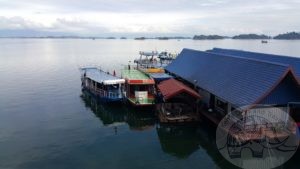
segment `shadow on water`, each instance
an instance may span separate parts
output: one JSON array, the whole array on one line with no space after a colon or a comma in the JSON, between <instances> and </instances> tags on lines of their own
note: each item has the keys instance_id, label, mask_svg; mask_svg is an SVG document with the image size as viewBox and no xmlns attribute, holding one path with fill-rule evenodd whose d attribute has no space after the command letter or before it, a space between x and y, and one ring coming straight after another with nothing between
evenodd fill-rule
<instances>
[{"instance_id":1,"label":"shadow on water","mask_svg":"<svg viewBox=\"0 0 300 169\"><path fill-rule=\"evenodd\" d=\"M158 125L156 128L157 133L161 146L162 150L166 153L173 155L179 158L186 158L190 156L191 154L199 149L199 140L196 133L197 131L197 127L195 126L172 125Z\"/></svg>"},{"instance_id":2,"label":"shadow on water","mask_svg":"<svg viewBox=\"0 0 300 169\"><path fill-rule=\"evenodd\" d=\"M99 100L93 96L90 92L83 90L82 93L81 97L84 102L86 107L91 109L94 114L98 117L105 127L106 126L116 126L123 123L127 123L128 124L130 129L133 130L144 130L148 129L153 128L156 122L156 119L152 109L139 109L121 104L122 103L104 103Z\"/></svg>"}]
</instances>

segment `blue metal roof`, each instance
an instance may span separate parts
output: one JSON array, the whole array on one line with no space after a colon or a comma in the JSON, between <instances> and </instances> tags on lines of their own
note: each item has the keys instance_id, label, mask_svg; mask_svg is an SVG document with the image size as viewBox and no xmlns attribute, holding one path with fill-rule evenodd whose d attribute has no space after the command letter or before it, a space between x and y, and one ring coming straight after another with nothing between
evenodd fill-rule
<instances>
[{"instance_id":1,"label":"blue metal roof","mask_svg":"<svg viewBox=\"0 0 300 169\"><path fill-rule=\"evenodd\" d=\"M288 103L291 102L299 102L300 100L300 88L295 79L293 79L292 74L288 74L278 86L265 98L261 101L261 104L269 104L267 105L274 104L283 105Z\"/></svg>"},{"instance_id":2,"label":"blue metal roof","mask_svg":"<svg viewBox=\"0 0 300 169\"><path fill-rule=\"evenodd\" d=\"M257 59L266 61L280 63L290 65L295 72L296 75L299 80L300 76L300 58L289 56L278 55L261 53L255 52L245 51L241 50L229 49L213 48L212 50L207 50L207 52L209 52L226 55L231 55L240 57Z\"/></svg>"},{"instance_id":3,"label":"blue metal roof","mask_svg":"<svg viewBox=\"0 0 300 169\"><path fill-rule=\"evenodd\" d=\"M166 80L172 78L174 78L170 75L165 73L148 73L150 77L151 77L156 81L161 81Z\"/></svg>"},{"instance_id":4,"label":"blue metal roof","mask_svg":"<svg viewBox=\"0 0 300 169\"><path fill-rule=\"evenodd\" d=\"M230 56L224 57L224 55L188 49L184 49L172 63L166 67L166 70L194 84L196 79L196 85L205 90L227 101L236 106L241 106L250 105L258 102L268 94L283 78L290 70L290 66L283 64L277 64L253 59Z\"/></svg>"}]
</instances>

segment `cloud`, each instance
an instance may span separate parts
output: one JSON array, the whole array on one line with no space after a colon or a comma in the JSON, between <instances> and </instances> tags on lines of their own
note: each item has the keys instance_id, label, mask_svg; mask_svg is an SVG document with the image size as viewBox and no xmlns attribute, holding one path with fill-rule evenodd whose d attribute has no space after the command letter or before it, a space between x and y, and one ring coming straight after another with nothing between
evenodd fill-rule
<instances>
[{"instance_id":1,"label":"cloud","mask_svg":"<svg viewBox=\"0 0 300 169\"><path fill-rule=\"evenodd\" d=\"M101 35L128 34L176 34L180 35L207 34L218 34L233 35L239 33L263 33L271 35L288 31L299 31L300 23L298 16L300 16L300 2L296 0L265 0L263 3L259 0L246 1L240 0L153 0L113 0L109 1L105 0L45 0L41 1L35 0L22 1L10 0L0 0L0 29L5 30L27 29L28 30L56 32L65 32L82 35Z\"/></svg>"},{"instance_id":2,"label":"cloud","mask_svg":"<svg viewBox=\"0 0 300 169\"><path fill-rule=\"evenodd\" d=\"M40 28L41 26L41 24L30 21L18 16L12 17L6 17L0 16L0 28L5 29L19 29L36 28Z\"/></svg>"}]
</instances>

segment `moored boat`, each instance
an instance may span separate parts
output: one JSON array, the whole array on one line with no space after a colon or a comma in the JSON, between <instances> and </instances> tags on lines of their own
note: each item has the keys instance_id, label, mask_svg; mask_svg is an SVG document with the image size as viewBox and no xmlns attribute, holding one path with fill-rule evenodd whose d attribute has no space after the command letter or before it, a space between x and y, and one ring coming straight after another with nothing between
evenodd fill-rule
<instances>
[{"instance_id":1,"label":"moored boat","mask_svg":"<svg viewBox=\"0 0 300 169\"><path fill-rule=\"evenodd\" d=\"M138 69L146 73L164 73L164 67L165 67L173 61L176 56L167 52L163 52L159 53L157 51L147 52L143 52L141 51L139 52L140 56L139 58L134 60L134 63L136 63Z\"/></svg>"},{"instance_id":2,"label":"moored boat","mask_svg":"<svg viewBox=\"0 0 300 169\"><path fill-rule=\"evenodd\" d=\"M109 73L101 70L95 67L83 67L85 68L80 68L81 72L81 74L82 88L89 91L93 94L95 95L101 100L105 102L110 102L121 101L123 98L123 92L125 80Z\"/></svg>"},{"instance_id":3,"label":"moored boat","mask_svg":"<svg viewBox=\"0 0 300 169\"><path fill-rule=\"evenodd\" d=\"M125 80L126 81L125 86L125 90L124 94L127 99L132 105L137 106L149 106L154 105L154 101L155 97L154 98L155 91L154 84L155 84L154 80L144 73L139 70L135 69L130 69L130 67L127 69L123 69L122 72L122 76Z\"/></svg>"}]
</instances>

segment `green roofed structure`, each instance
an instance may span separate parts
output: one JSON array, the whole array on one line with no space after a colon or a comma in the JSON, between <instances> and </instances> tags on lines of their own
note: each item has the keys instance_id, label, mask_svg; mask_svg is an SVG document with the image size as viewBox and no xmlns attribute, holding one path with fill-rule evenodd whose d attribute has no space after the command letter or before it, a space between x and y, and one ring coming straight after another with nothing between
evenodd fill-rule
<instances>
[{"instance_id":1,"label":"green roofed structure","mask_svg":"<svg viewBox=\"0 0 300 169\"><path fill-rule=\"evenodd\" d=\"M155 92L154 84L155 84L154 80L144 73L138 70L134 69L123 69L122 72L122 76L125 80L125 92L124 92L126 97L129 102L130 103L135 106L149 106L154 104L154 90Z\"/></svg>"}]
</instances>

